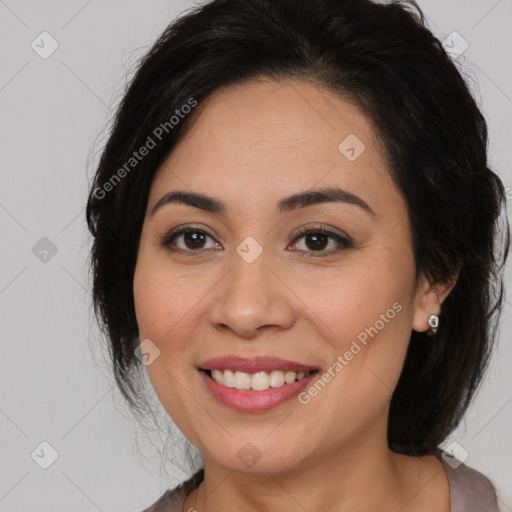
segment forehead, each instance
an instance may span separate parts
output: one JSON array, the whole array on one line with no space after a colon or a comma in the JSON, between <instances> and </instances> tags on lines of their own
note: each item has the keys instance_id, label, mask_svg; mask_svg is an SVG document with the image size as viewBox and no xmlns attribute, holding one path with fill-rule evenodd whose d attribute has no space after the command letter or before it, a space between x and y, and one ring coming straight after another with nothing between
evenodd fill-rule
<instances>
[{"instance_id":1,"label":"forehead","mask_svg":"<svg viewBox=\"0 0 512 512\"><path fill-rule=\"evenodd\" d=\"M396 201L397 191L391 180L380 146L370 121L353 104L326 89L306 82L262 80L228 87L218 90L195 108L189 129L157 172L150 196L150 205L168 190L185 188L218 196L229 206L259 209L270 202L277 203L282 196L317 187L341 187L362 197L376 211L382 211Z\"/></svg>"}]
</instances>

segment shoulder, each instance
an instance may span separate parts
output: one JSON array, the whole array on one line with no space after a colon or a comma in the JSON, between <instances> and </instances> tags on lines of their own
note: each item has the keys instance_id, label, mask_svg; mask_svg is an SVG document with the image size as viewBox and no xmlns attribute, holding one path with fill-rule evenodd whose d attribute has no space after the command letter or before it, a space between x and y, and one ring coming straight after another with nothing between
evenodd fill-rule
<instances>
[{"instance_id":1,"label":"shoulder","mask_svg":"<svg viewBox=\"0 0 512 512\"><path fill-rule=\"evenodd\" d=\"M181 512L183 504L185 500L185 496L182 489L178 489L170 490L166 491L160 498L147 508L141 512Z\"/></svg>"},{"instance_id":2,"label":"shoulder","mask_svg":"<svg viewBox=\"0 0 512 512\"><path fill-rule=\"evenodd\" d=\"M499 512L498 508L496 490L493 484L485 475L473 468L453 459L453 463L449 463L443 459L442 461L446 470L450 484L451 504L451 512Z\"/></svg>"},{"instance_id":3,"label":"shoulder","mask_svg":"<svg viewBox=\"0 0 512 512\"><path fill-rule=\"evenodd\" d=\"M147 508L141 512L182 512L182 508L187 495L202 481L204 474L203 469L199 469L192 477L173 489L167 490L160 498Z\"/></svg>"}]
</instances>

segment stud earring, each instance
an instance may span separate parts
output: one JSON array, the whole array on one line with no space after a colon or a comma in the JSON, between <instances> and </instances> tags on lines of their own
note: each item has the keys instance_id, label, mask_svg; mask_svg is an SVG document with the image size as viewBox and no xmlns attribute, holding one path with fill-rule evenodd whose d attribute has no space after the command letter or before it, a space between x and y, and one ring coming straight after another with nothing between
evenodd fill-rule
<instances>
[{"instance_id":1,"label":"stud earring","mask_svg":"<svg viewBox=\"0 0 512 512\"><path fill-rule=\"evenodd\" d=\"M438 329L439 323L439 319L438 315L434 314L433 314L429 316L428 320L428 324L431 328L433 336L434 335L435 335Z\"/></svg>"}]
</instances>

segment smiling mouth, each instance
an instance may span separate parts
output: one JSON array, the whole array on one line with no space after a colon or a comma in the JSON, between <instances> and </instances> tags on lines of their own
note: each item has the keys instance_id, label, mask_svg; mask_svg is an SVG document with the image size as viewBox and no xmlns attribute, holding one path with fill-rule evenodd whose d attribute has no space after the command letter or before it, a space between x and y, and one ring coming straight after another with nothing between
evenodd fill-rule
<instances>
[{"instance_id":1,"label":"smiling mouth","mask_svg":"<svg viewBox=\"0 0 512 512\"><path fill-rule=\"evenodd\" d=\"M217 369L211 370L203 369L203 371L213 380L222 386L239 390L243 390L264 391L270 388L278 388L301 381L318 372L318 370L314 370L306 372L283 371L275 370L268 372L263 371L251 373L241 372L242 371L222 370Z\"/></svg>"}]
</instances>

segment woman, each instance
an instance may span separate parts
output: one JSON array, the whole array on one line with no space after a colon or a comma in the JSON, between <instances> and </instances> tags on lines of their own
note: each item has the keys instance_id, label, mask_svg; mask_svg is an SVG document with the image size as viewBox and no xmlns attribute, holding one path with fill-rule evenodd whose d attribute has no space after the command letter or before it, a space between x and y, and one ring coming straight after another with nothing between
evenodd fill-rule
<instances>
[{"instance_id":1,"label":"woman","mask_svg":"<svg viewBox=\"0 0 512 512\"><path fill-rule=\"evenodd\" d=\"M204 467L182 486L169 491L146 511L284 510L497 511L495 488L483 474L450 457L439 448L460 421L480 383L490 355L502 303L502 270L509 248L509 226L498 236L505 190L498 176L487 166L487 126L462 77L440 43L424 25L420 8L358 0L216 0L196 9L168 27L143 60L122 101L90 191L86 217L94 240L91 256L95 310L108 335L116 381L134 411L141 403L138 369L145 369L159 401L186 438L202 452Z\"/></svg>"}]
</instances>

